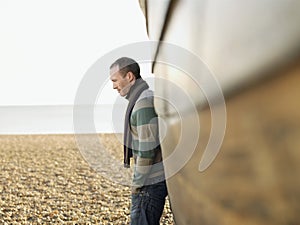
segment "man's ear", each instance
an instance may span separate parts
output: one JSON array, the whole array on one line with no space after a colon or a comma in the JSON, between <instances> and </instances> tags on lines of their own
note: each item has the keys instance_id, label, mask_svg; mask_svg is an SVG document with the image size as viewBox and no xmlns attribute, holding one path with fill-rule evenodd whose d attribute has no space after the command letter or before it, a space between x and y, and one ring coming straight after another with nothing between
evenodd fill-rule
<instances>
[{"instance_id":1,"label":"man's ear","mask_svg":"<svg viewBox=\"0 0 300 225\"><path fill-rule=\"evenodd\" d=\"M134 74L133 73L129 71L127 75L128 75L129 81L132 82L135 78Z\"/></svg>"}]
</instances>

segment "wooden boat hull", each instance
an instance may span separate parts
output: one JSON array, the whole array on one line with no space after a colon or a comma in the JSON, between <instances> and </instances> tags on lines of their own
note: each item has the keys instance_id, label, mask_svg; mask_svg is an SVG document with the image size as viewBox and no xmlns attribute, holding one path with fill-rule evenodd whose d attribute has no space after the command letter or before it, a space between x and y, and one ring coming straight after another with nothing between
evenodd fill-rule
<instances>
[{"instance_id":1,"label":"wooden boat hull","mask_svg":"<svg viewBox=\"0 0 300 225\"><path fill-rule=\"evenodd\" d=\"M265 1L255 0L247 3L236 0L224 1L140 1L146 17L149 39L173 44L181 47L202 59L217 79L225 97L227 116L226 133L219 153L209 168L200 173L199 164L209 139L212 126L211 121L211 109L203 99L203 94L194 88L184 71L174 70L174 66L167 65L159 62L175 56L158 43L154 60L153 73L169 81L170 85L157 82L155 93L165 100L156 99L156 108L164 123L163 150L164 158L168 159L181 142L182 155L190 150L186 146L196 138L192 128L200 124L200 130L191 156L176 173L172 174L173 169L181 160L168 161L165 165L166 173L170 175L167 181L170 199L176 223L180 225L195 224L213 225L218 224L228 225L239 224L263 225L300 224L298 213L300 209L300 139L300 106L299 102L300 74L300 28L296 21L300 21L300 1ZM182 102L178 109L170 107L168 101L175 95L171 83L176 84L190 96L196 108L196 115ZM190 134L183 136L182 126L190 127ZM196 66L188 61L186 65L190 68Z\"/></svg>"}]
</instances>

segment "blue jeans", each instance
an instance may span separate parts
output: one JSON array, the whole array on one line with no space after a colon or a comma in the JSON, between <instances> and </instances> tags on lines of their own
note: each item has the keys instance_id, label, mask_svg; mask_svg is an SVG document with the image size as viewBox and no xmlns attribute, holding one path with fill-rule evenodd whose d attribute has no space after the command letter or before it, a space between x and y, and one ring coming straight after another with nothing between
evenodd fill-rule
<instances>
[{"instance_id":1,"label":"blue jeans","mask_svg":"<svg viewBox=\"0 0 300 225\"><path fill-rule=\"evenodd\" d=\"M131 225L159 225L160 220L164 207L165 202L165 198L167 195L166 181L163 181L155 184L142 187L138 194L132 194L131 212L130 217L131 215Z\"/></svg>"}]
</instances>

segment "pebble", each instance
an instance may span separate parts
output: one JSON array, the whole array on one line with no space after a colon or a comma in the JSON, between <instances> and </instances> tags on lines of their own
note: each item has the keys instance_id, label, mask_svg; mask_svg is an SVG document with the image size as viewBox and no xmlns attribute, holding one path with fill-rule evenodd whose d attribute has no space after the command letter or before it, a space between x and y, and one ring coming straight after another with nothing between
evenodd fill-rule
<instances>
[{"instance_id":1,"label":"pebble","mask_svg":"<svg viewBox=\"0 0 300 225\"><path fill-rule=\"evenodd\" d=\"M6 135L0 137L0 165L1 169L0 178L0 189L1 193L0 204L0 224L118 224L129 224L130 206L130 188L113 182L102 176L90 167L82 157L79 150L77 148L75 139L73 135ZM161 221L161 225L174 224L174 223L168 200ZM117 149L120 148L113 139L112 135L101 134L107 145Z\"/></svg>"}]
</instances>

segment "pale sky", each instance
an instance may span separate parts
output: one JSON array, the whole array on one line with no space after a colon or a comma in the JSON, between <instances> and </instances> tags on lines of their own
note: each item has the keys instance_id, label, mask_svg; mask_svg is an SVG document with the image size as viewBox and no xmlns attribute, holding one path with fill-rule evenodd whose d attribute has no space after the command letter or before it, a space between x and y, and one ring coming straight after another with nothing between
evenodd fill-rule
<instances>
[{"instance_id":1,"label":"pale sky","mask_svg":"<svg viewBox=\"0 0 300 225\"><path fill-rule=\"evenodd\" d=\"M98 59L111 50L130 43L147 40L145 20L138 4L138 0L53 0L49 1L43 0L0 0L0 106L9 105L50 105L73 104L77 88L86 71ZM111 90L111 84L107 82L107 86L104 91L104 96L116 96L115 91ZM105 101L101 103L111 103ZM106 97L102 99L111 99Z\"/></svg>"}]
</instances>

